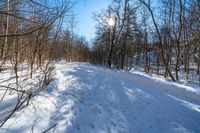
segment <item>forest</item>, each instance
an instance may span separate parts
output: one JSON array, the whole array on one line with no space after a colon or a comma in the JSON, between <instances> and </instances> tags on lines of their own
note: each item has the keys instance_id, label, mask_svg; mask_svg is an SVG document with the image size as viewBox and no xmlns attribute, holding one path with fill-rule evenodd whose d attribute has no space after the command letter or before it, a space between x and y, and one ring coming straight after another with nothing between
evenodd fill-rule
<instances>
[{"instance_id":1,"label":"forest","mask_svg":"<svg viewBox=\"0 0 200 133\"><path fill-rule=\"evenodd\" d=\"M55 63L59 61L74 62L84 62L111 69L130 71L139 71L151 76L163 77L172 82L185 81L200 82L200 0L111 0L109 6L101 11L95 12L91 16L96 23L95 32L95 37L88 41L85 36L80 35L75 32L75 25L76 17L73 13L74 8L77 4L77 0L0 0L0 97L0 102L6 101L12 94L15 100L9 105L0 104L0 110L6 105L9 110L0 111L0 127L4 125L17 111L29 106L36 95L54 81L55 71ZM84 1L91 2L89 0Z\"/></svg>"},{"instance_id":2,"label":"forest","mask_svg":"<svg viewBox=\"0 0 200 133\"><path fill-rule=\"evenodd\" d=\"M93 42L92 51L93 57L92 62L97 63L104 64L122 69L129 70L134 66L142 67L145 72L149 74L155 74L162 75L165 77L169 77L174 81L178 81L180 76L185 76L183 78L187 80L191 78L193 73L196 77L199 76L200 62L200 47L199 40L200 32L199 28L200 16L200 1L174 0L161 0L158 5L154 5L153 2L140 0L134 3L130 0L125 0L124 2L115 0L108 8L108 9L100 13L95 14L95 18L98 22L97 31L97 35ZM108 19L112 19L115 23L112 25L106 24Z\"/></svg>"}]
</instances>

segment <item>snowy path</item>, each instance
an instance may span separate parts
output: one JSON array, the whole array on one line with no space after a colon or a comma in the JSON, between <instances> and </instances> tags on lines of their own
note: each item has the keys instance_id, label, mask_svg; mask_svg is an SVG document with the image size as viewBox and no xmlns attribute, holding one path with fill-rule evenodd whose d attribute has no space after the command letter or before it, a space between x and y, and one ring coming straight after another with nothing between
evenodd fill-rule
<instances>
[{"instance_id":1,"label":"snowy path","mask_svg":"<svg viewBox=\"0 0 200 133\"><path fill-rule=\"evenodd\" d=\"M154 78L142 75L119 71L111 71L108 69L97 67L83 63L67 63L61 62L56 64L56 80L52 83L47 92L43 92L41 95L48 97L49 101L41 96L35 98L34 106L24 110L22 116L16 116L5 125L4 130L11 132L27 132L32 126L35 132L39 132L44 131L50 127L55 125L55 127L50 130L50 132L61 133L161 133L200 133L200 92L198 87L194 88L177 84ZM11 124L15 127L11 130L6 130ZM20 120L22 125L18 124L12 124ZM28 121L29 124L22 124L24 123ZM36 109L41 111L31 111Z\"/></svg>"}]
</instances>

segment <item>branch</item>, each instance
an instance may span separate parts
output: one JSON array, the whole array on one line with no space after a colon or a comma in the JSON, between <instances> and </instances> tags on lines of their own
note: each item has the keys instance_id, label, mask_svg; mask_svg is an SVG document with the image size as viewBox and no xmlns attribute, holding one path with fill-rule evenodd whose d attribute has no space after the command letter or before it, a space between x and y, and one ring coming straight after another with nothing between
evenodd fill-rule
<instances>
[{"instance_id":1,"label":"branch","mask_svg":"<svg viewBox=\"0 0 200 133\"><path fill-rule=\"evenodd\" d=\"M57 124L55 124L43 132L41 133L46 133L47 132L53 128L57 126Z\"/></svg>"},{"instance_id":2,"label":"branch","mask_svg":"<svg viewBox=\"0 0 200 133\"><path fill-rule=\"evenodd\" d=\"M14 17L20 19L22 19L30 22L37 23L33 21L24 17L16 15L17 14L8 13L10 12L0 11L0 15L1 14Z\"/></svg>"}]
</instances>

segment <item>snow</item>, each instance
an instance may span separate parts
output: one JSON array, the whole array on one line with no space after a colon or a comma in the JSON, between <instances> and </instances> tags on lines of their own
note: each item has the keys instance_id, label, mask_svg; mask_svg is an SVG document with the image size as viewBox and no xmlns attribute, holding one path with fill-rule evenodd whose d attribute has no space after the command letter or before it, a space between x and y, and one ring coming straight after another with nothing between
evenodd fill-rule
<instances>
[{"instance_id":1,"label":"snow","mask_svg":"<svg viewBox=\"0 0 200 133\"><path fill-rule=\"evenodd\" d=\"M1 133L25 133L29 132L40 133L50 129L49 132L62 133L148 133L200 133L200 90L199 84L195 85L183 85L180 83L173 83L157 77L151 77L141 73L127 72L103 68L86 63L67 63L63 61L55 64L55 79L47 88L32 99L30 106L17 112L0 130Z\"/></svg>"}]
</instances>

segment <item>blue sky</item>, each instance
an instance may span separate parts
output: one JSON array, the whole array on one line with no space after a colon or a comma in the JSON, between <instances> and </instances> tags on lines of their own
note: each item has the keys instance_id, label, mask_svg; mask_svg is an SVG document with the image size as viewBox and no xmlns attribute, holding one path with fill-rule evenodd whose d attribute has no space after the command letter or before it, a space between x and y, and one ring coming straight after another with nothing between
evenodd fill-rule
<instances>
[{"instance_id":1,"label":"blue sky","mask_svg":"<svg viewBox=\"0 0 200 133\"><path fill-rule=\"evenodd\" d=\"M93 18L93 13L97 11L98 12L102 10L102 9L106 9L111 1L112 0L79 0L77 4L75 5L74 12L75 16L76 14L76 19L77 23L75 25L75 32L76 34L85 36L88 41L92 39L95 35L95 22Z\"/></svg>"}]
</instances>

